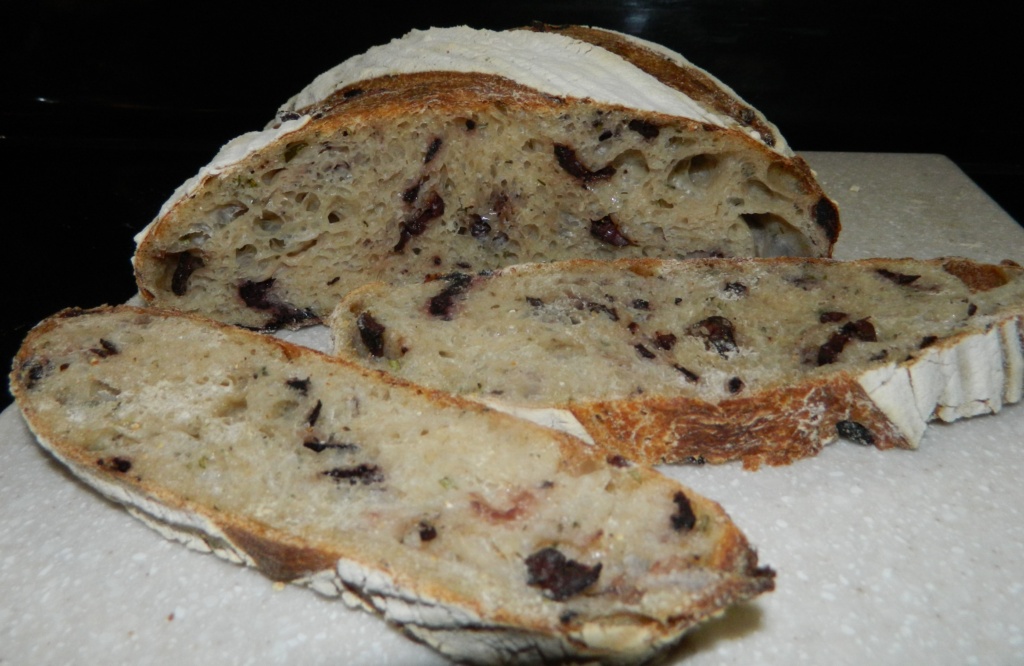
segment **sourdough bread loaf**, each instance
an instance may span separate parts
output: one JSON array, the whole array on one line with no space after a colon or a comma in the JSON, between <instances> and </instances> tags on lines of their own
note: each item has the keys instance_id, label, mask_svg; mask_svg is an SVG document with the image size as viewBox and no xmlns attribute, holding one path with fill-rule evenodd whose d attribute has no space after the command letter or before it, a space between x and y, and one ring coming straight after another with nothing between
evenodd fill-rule
<instances>
[{"instance_id":1,"label":"sourdough bread loaf","mask_svg":"<svg viewBox=\"0 0 1024 666\"><path fill-rule=\"evenodd\" d=\"M808 259L746 259L582 261L512 267L481 275L454 273L398 288L377 284L362 287L343 300L330 320L336 354L423 385L455 392L619 450L623 456L649 463L742 460L747 467L786 463L813 454L839 437L883 448L916 448L930 419L945 421L999 411L1005 403L1020 401L1024 379L1022 320L1024 316L1024 271L1017 265L987 265L953 258L934 260L875 259L851 262Z\"/></svg>"},{"instance_id":2,"label":"sourdough bread loaf","mask_svg":"<svg viewBox=\"0 0 1024 666\"><path fill-rule=\"evenodd\" d=\"M294 582L373 611L457 661L486 664L584 660L602 663L636 663L671 645L693 624L773 587L773 572L757 565L756 554L719 506L649 469L568 436L520 420L463 399L421 388L270 337L179 313L121 307L62 312L33 329L16 358L10 388L38 442L85 482L169 538L258 569L275 580Z\"/></svg>"},{"instance_id":3,"label":"sourdough bread loaf","mask_svg":"<svg viewBox=\"0 0 1024 666\"><path fill-rule=\"evenodd\" d=\"M805 161L794 155L775 127L718 81L667 49L617 33L589 28L540 28L497 32L457 28L416 31L337 66L289 101L265 130L244 135L226 145L213 161L175 192L149 227L138 235L134 266L141 295L149 302L256 328L306 325L325 317L344 294L367 281L418 281L428 273L485 270L516 263L580 258L829 255L840 229L837 207L823 192Z\"/></svg>"}]
</instances>

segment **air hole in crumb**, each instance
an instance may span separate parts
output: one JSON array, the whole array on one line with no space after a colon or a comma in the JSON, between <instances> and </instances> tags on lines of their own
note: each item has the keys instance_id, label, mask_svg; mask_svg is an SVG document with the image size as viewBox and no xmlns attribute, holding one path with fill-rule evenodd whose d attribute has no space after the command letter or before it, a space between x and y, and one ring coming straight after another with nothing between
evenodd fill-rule
<instances>
[{"instance_id":1,"label":"air hole in crumb","mask_svg":"<svg viewBox=\"0 0 1024 666\"><path fill-rule=\"evenodd\" d=\"M760 257L799 256L811 256L813 252L807 240L800 232L778 215L767 213L748 213L740 216L750 232L754 246L754 255Z\"/></svg>"},{"instance_id":2,"label":"air hole in crumb","mask_svg":"<svg viewBox=\"0 0 1024 666\"><path fill-rule=\"evenodd\" d=\"M617 172L624 175L630 175L634 177L643 176L649 172L649 167L646 158L642 152L635 149L631 149L620 154L611 162Z\"/></svg>"},{"instance_id":3,"label":"air hole in crumb","mask_svg":"<svg viewBox=\"0 0 1024 666\"><path fill-rule=\"evenodd\" d=\"M279 230L283 224L283 220L280 215L272 211L264 210L256 221L255 226L261 231L269 233L273 233Z\"/></svg>"},{"instance_id":4,"label":"air hole in crumb","mask_svg":"<svg viewBox=\"0 0 1024 666\"><path fill-rule=\"evenodd\" d=\"M237 264L242 265L246 265L252 262L257 254L257 250L255 246L251 244L247 244L235 250L235 259Z\"/></svg>"},{"instance_id":5,"label":"air hole in crumb","mask_svg":"<svg viewBox=\"0 0 1024 666\"><path fill-rule=\"evenodd\" d=\"M284 170L284 168L280 168L265 172L261 177L261 181L263 185L270 185L277 176L279 174Z\"/></svg>"},{"instance_id":6,"label":"air hole in crumb","mask_svg":"<svg viewBox=\"0 0 1024 666\"><path fill-rule=\"evenodd\" d=\"M248 207L240 202L235 201L231 203L220 206L215 210L213 216L214 224L218 227L226 226L230 222L236 219L248 211Z\"/></svg>"},{"instance_id":7,"label":"air hole in crumb","mask_svg":"<svg viewBox=\"0 0 1024 666\"><path fill-rule=\"evenodd\" d=\"M805 184L799 179L798 179L791 169L780 164L773 164L768 168L767 177L769 185L776 191L794 196L802 195L806 193Z\"/></svg>"},{"instance_id":8,"label":"air hole in crumb","mask_svg":"<svg viewBox=\"0 0 1024 666\"><path fill-rule=\"evenodd\" d=\"M668 185L673 188L691 193L709 187L714 181L718 174L718 160L715 156L706 154L698 154L679 161L672 169L668 177Z\"/></svg>"}]
</instances>

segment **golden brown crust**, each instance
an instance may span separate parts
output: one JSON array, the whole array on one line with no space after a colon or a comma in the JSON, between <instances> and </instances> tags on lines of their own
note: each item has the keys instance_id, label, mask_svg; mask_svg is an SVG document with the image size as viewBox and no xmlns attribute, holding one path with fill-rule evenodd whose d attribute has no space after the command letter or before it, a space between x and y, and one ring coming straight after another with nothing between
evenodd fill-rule
<instances>
[{"instance_id":1,"label":"golden brown crust","mask_svg":"<svg viewBox=\"0 0 1024 666\"><path fill-rule=\"evenodd\" d=\"M875 446L880 449L911 448L905 437L878 408L854 379L846 374L792 387L782 387L753 396L714 403L692 398L651 398L566 405L597 442L605 446L617 446L622 454L650 464L693 462L718 463L740 459L746 469L756 469L763 464L777 466L815 455L829 442L837 437L837 424L844 420L860 424L873 434Z\"/></svg>"},{"instance_id":2,"label":"golden brown crust","mask_svg":"<svg viewBox=\"0 0 1024 666\"><path fill-rule=\"evenodd\" d=\"M239 523L229 523L221 526L224 533L234 546L247 554L255 563L255 568L272 580L283 582L290 582L318 572L333 569L339 555L322 547L295 544L293 540L284 535L271 533L265 528Z\"/></svg>"},{"instance_id":3,"label":"golden brown crust","mask_svg":"<svg viewBox=\"0 0 1024 666\"><path fill-rule=\"evenodd\" d=\"M422 72L383 76L354 83L338 90L322 101L299 111L310 115L326 129L341 128L350 121L362 118L391 118L409 113L410 109L429 108L449 112L454 116L471 114L474 110L498 103L530 110L537 110L565 104L562 98L544 94L500 76L480 73L440 72Z\"/></svg>"},{"instance_id":4,"label":"golden brown crust","mask_svg":"<svg viewBox=\"0 0 1024 666\"><path fill-rule=\"evenodd\" d=\"M973 292L984 292L1007 284L1011 279L1008 275L1007 266L1002 266L987 264L982 264L964 259L952 258L943 262L944 270L960 279Z\"/></svg>"}]
</instances>

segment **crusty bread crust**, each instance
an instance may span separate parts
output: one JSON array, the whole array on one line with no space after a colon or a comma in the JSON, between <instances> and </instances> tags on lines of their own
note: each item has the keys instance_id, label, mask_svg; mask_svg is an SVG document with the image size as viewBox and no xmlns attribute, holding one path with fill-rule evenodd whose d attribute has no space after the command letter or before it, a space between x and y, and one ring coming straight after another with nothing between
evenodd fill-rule
<instances>
[{"instance_id":1,"label":"crusty bread crust","mask_svg":"<svg viewBox=\"0 0 1024 666\"><path fill-rule=\"evenodd\" d=\"M707 72L679 59L674 60L653 50L638 40L617 32L586 26L560 26L538 23L526 29L544 32L553 32L596 45L625 59L663 83L683 93L703 106L730 118L740 126L750 128L767 146L775 148L780 143L777 129L761 113L738 97L735 92Z\"/></svg>"},{"instance_id":2,"label":"crusty bread crust","mask_svg":"<svg viewBox=\"0 0 1024 666\"><path fill-rule=\"evenodd\" d=\"M467 282L442 313L424 305L445 286L445 280L394 289L368 284L342 300L331 319L335 351L342 356L436 388L452 390L551 427L573 432L648 464L742 460L747 468L785 464L814 454L841 437L880 448L917 448L929 420L949 421L998 411L1006 404L1021 401L1024 372L1024 273L1018 265L985 265L958 258L930 260L871 259L854 262L806 259L711 259L682 262L627 260L606 264L584 261L511 267ZM729 349L718 350L693 327L715 313L727 316ZM372 354L358 326L362 313L372 314L380 342ZM863 322L871 331L860 340L854 329Z\"/></svg>"},{"instance_id":3,"label":"crusty bread crust","mask_svg":"<svg viewBox=\"0 0 1024 666\"><path fill-rule=\"evenodd\" d=\"M456 660L475 663L530 663L562 661L638 663L670 645L691 625L773 587L773 572L757 565L756 555L720 507L656 473L564 435L500 414L470 401L409 384L270 337L175 312L118 307L62 312L32 330L18 354L10 378L16 401L38 441L78 477L169 538L259 570L274 580L293 582L375 612Z\"/></svg>"},{"instance_id":4,"label":"crusty bread crust","mask_svg":"<svg viewBox=\"0 0 1024 666\"><path fill-rule=\"evenodd\" d=\"M542 92L493 74L436 71L388 75L349 84L311 106L285 113L268 130L237 140L167 202L152 225L139 236L134 262L140 293L149 304L197 312L257 329L307 325L319 321L346 292L371 279L402 283L438 271L491 269L516 263L579 258L798 255L829 256L840 231L839 213L802 160L772 147L773 130L755 113L695 68L682 66L611 33L586 30L579 35L600 43L719 113L735 115L738 128ZM255 295L242 291L249 285L264 289Z\"/></svg>"}]
</instances>

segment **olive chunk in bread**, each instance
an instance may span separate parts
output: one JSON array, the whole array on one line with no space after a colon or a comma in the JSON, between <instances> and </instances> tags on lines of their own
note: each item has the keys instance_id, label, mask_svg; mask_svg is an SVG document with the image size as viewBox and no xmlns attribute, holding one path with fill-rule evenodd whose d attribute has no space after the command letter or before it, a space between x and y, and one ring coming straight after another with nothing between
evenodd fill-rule
<instances>
[{"instance_id":1,"label":"olive chunk in bread","mask_svg":"<svg viewBox=\"0 0 1024 666\"><path fill-rule=\"evenodd\" d=\"M139 237L134 262L140 293L150 304L197 312L224 321L257 328L298 327L318 322L350 289L372 280L403 282L438 272L475 272L521 262L587 258L730 256L829 256L840 229L838 212L803 160L794 155L776 128L720 82L664 48L614 32L587 28L492 31L453 28L418 31L349 60L326 73L285 105L267 129L237 138L169 199L152 224Z\"/></svg>"},{"instance_id":2,"label":"olive chunk in bread","mask_svg":"<svg viewBox=\"0 0 1024 666\"><path fill-rule=\"evenodd\" d=\"M852 262L792 259L742 259L581 261L511 267L487 274L444 276L396 288L370 284L351 293L338 307L331 321L336 354L418 383L470 396L491 405L568 430L646 463L743 460L747 466L784 463L814 454L837 437L882 448L917 446L930 419L945 421L999 411L1004 404L1019 401L1024 381L1022 322L1024 315L1024 272L1019 266L980 264L962 259L916 260L875 259ZM460 284L439 314L431 304ZM358 322L374 321L371 333Z\"/></svg>"},{"instance_id":3,"label":"olive chunk in bread","mask_svg":"<svg viewBox=\"0 0 1024 666\"><path fill-rule=\"evenodd\" d=\"M486 664L561 661L637 663L672 645L691 625L773 588L774 572L758 565L756 553L718 505L654 471L581 441L463 399L425 389L277 339L180 313L122 307L87 311L69 309L31 331L15 361L10 383L18 405L40 444L84 481L169 537L258 569L275 580L295 582L375 612L457 661Z\"/></svg>"}]
</instances>

